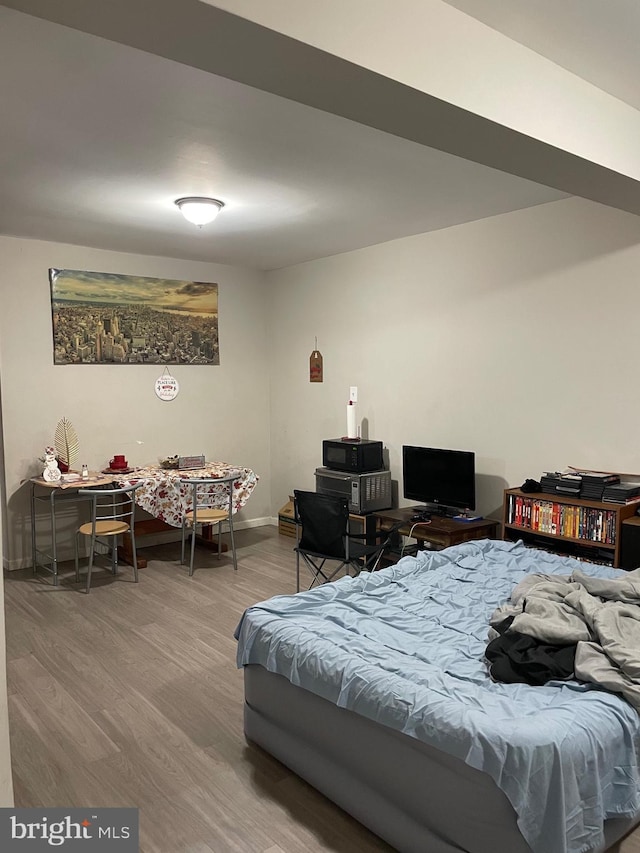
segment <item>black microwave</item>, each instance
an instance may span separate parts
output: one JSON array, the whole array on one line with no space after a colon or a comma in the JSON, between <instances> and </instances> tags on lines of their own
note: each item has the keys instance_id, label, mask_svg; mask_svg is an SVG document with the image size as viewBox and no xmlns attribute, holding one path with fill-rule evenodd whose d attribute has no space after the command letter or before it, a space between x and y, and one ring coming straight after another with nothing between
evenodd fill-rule
<instances>
[{"instance_id":1,"label":"black microwave","mask_svg":"<svg viewBox=\"0 0 640 853\"><path fill-rule=\"evenodd\" d=\"M361 439L357 441L349 439L331 439L323 441L323 466L330 469L355 473L361 473L379 470L383 468L383 443L379 441Z\"/></svg>"}]
</instances>

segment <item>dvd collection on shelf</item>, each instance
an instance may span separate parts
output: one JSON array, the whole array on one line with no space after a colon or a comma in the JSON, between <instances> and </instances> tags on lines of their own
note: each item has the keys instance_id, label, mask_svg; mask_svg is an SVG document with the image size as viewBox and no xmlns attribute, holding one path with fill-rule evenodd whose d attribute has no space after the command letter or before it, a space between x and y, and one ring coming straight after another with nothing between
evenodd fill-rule
<instances>
[{"instance_id":1,"label":"dvd collection on shelf","mask_svg":"<svg viewBox=\"0 0 640 853\"><path fill-rule=\"evenodd\" d=\"M607 544L615 544L616 532L616 512L613 510L559 503L553 501L510 494L507 499L506 523L537 532L575 539L580 539Z\"/></svg>"}]
</instances>

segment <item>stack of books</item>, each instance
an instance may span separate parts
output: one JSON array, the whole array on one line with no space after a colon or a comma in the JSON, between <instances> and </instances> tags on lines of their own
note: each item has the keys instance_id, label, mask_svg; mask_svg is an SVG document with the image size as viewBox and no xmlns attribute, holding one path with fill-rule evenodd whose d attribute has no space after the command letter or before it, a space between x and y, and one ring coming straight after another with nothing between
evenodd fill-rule
<instances>
[{"instance_id":1,"label":"stack of books","mask_svg":"<svg viewBox=\"0 0 640 853\"><path fill-rule=\"evenodd\" d=\"M582 485L582 476L578 474L565 474L557 472L545 472L540 479L542 492L550 494L564 494L576 496L580 496Z\"/></svg>"},{"instance_id":2,"label":"stack of books","mask_svg":"<svg viewBox=\"0 0 640 853\"><path fill-rule=\"evenodd\" d=\"M586 472L582 474L582 489L581 496L586 499L597 501L603 501L603 493L606 487L620 483L620 477L617 475L604 473Z\"/></svg>"},{"instance_id":3,"label":"stack of books","mask_svg":"<svg viewBox=\"0 0 640 853\"><path fill-rule=\"evenodd\" d=\"M628 483L623 483L608 485L604 489L602 501L606 502L610 502L618 504L625 504L640 501L640 483Z\"/></svg>"}]
</instances>

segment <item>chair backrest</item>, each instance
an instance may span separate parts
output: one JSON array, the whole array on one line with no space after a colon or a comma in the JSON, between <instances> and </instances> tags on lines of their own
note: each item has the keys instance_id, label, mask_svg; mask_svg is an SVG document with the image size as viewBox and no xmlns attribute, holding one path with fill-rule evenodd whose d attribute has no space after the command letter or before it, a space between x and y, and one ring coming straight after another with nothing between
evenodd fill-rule
<instances>
[{"instance_id":1,"label":"chair backrest","mask_svg":"<svg viewBox=\"0 0 640 853\"><path fill-rule=\"evenodd\" d=\"M97 488L78 489L78 495L83 495L91 498L91 521L95 528L96 522L107 521L116 521L125 523L133 527L135 516L135 491L144 483L138 482L127 487L111 489Z\"/></svg>"},{"instance_id":2,"label":"chair backrest","mask_svg":"<svg viewBox=\"0 0 640 853\"><path fill-rule=\"evenodd\" d=\"M294 490L294 504L296 523L302 526L302 533L298 546L302 550L324 555L341 560L345 557L346 539L348 535L349 517L349 508L347 498L306 491Z\"/></svg>"},{"instance_id":3,"label":"chair backrest","mask_svg":"<svg viewBox=\"0 0 640 853\"><path fill-rule=\"evenodd\" d=\"M197 523L197 515L199 510L212 509L218 509L226 511L230 518L233 512L233 486L238 477L238 471L221 478L210 477L206 478L190 478L184 481L192 487L190 503L193 523Z\"/></svg>"}]
</instances>

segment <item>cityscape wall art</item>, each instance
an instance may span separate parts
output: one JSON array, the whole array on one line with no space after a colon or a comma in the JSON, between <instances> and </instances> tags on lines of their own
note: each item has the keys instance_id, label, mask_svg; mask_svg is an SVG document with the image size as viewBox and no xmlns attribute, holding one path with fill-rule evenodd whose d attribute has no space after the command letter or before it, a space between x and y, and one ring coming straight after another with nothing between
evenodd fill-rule
<instances>
[{"instance_id":1,"label":"cityscape wall art","mask_svg":"<svg viewBox=\"0 0 640 853\"><path fill-rule=\"evenodd\" d=\"M218 284L53 268L49 270L52 312L54 365L80 364L170 364L219 365L218 314Z\"/></svg>"}]
</instances>

